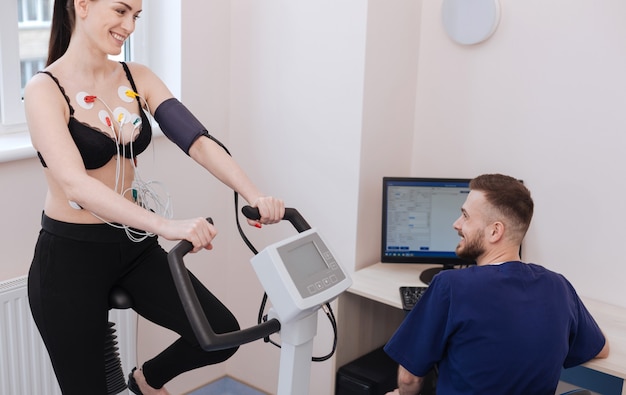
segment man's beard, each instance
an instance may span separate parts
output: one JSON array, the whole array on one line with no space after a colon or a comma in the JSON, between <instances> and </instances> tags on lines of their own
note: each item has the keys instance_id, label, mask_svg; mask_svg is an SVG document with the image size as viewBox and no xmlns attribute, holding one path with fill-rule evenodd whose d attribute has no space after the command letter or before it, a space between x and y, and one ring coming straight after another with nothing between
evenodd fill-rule
<instances>
[{"instance_id":1,"label":"man's beard","mask_svg":"<svg viewBox=\"0 0 626 395\"><path fill-rule=\"evenodd\" d=\"M458 257L465 260L472 261L476 261L478 257L484 254L485 250L482 238L478 237L474 237L470 239L466 237L464 238L465 244L462 248L460 242L457 246L455 251Z\"/></svg>"}]
</instances>

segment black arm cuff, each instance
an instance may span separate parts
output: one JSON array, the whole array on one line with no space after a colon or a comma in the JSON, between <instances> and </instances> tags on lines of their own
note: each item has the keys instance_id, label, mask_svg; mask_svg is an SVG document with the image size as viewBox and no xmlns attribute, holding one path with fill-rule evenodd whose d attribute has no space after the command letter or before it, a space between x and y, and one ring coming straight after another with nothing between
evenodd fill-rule
<instances>
[{"instance_id":1,"label":"black arm cuff","mask_svg":"<svg viewBox=\"0 0 626 395\"><path fill-rule=\"evenodd\" d=\"M188 155L191 145L202 135L209 136L208 131L192 113L176 98L169 98L159 105L154 114L154 117L166 137L176 144Z\"/></svg>"}]
</instances>

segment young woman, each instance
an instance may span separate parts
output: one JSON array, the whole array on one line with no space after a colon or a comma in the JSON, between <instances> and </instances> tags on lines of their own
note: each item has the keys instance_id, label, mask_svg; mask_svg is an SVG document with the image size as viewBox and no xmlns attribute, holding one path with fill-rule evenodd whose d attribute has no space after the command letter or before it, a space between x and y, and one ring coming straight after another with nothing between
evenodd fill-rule
<instances>
[{"instance_id":1,"label":"young woman","mask_svg":"<svg viewBox=\"0 0 626 395\"><path fill-rule=\"evenodd\" d=\"M152 113L166 135L191 157L226 185L238 192L261 212L261 220L248 222L256 226L278 222L285 213L282 200L263 195L238 166L150 69L138 64L112 62L107 56L119 54L123 44L133 31L142 7L142 0L55 0L47 69L32 78L25 90L25 105L32 142L42 163L48 185L40 233L29 275L29 295L32 312L48 351L63 394L106 394L103 345L107 325L108 295L113 286L122 287L132 296L136 311L145 318L179 333L181 337L165 350L129 374L129 387L136 394L168 394L163 385L182 372L227 360L236 349L206 353L198 347L171 279L165 251L158 245L157 236L172 240L188 240L194 245L193 252L209 248L217 230L203 218L175 220L168 217L169 202L139 177L136 158L151 142L151 127L145 111ZM239 329L235 317L194 277L196 291L216 333Z\"/></svg>"}]
</instances>

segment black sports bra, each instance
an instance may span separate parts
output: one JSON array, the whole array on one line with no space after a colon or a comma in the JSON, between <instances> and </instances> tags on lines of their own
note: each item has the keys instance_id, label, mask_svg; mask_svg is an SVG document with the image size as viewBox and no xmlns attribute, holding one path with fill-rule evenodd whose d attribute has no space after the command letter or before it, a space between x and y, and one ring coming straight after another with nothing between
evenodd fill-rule
<instances>
[{"instance_id":1,"label":"black sports bra","mask_svg":"<svg viewBox=\"0 0 626 395\"><path fill-rule=\"evenodd\" d=\"M151 141L151 126L148 118L142 109L139 97L137 99L142 123L139 128L139 133L133 142L128 143L124 145L116 143L114 138L95 128L77 120L74 116L74 110L70 103L70 99L56 77L46 70L40 72L50 76L55 82L66 99L70 112L70 116L68 124L69 131L81 155L85 168L90 170L100 168L110 161L113 156L123 152L125 157L129 159L135 157L145 150L149 145ZM124 62L120 62L124 69L127 77L134 91L138 92L128 66ZM47 166L41 154L36 152L43 166Z\"/></svg>"}]
</instances>

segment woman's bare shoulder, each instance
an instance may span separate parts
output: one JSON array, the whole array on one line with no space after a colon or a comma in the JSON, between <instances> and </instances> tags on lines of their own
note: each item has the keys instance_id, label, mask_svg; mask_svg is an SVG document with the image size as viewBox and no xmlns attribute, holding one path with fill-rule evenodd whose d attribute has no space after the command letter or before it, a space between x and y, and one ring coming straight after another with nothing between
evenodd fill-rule
<instances>
[{"instance_id":1,"label":"woman's bare shoulder","mask_svg":"<svg viewBox=\"0 0 626 395\"><path fill-rule=\"evenodd\" d=\"M27 83L24 89L24 100L27 104L29 101L46 102L50 104L52 100L59 100L64 103L64 101L61 90L58 84L58 80L55 81L55 77L53 73L49 74L42 72L35 74Z\"/></svg>"},{"instance_id":2,"label":"woman's bare shoulder","mask_svg":"<svg viewBox=\"0 0 626 395\"><path fill-rule=\"evenodd\" d=\"M152 108L156 109L159 104L168 98L172 97L172 93L159 76L158 76L148 67L142 64L133 62L128 62L127 65L139 92L150 104Z\"/></svg>"},{"instance_id":3,"label":"woman's bare shoulder","mask_svg":"<svg viewBox=\"0 0 626 395\"><path fill-rule=\"evenodd\" d=\"M143 64L135 62L125 62L129 69L134 79L141 79L158 78L154 72L147 66Z\"/></svg>"}]
</instances>

